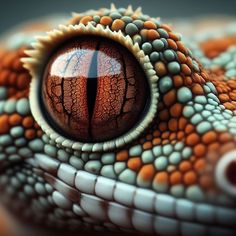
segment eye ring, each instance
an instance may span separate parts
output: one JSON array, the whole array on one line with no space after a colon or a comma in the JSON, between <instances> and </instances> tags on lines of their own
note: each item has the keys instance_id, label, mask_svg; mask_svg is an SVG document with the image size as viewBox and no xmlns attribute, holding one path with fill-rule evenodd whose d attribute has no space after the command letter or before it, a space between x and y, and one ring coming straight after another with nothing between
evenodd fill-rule
<instances>
[{"instance_id":1,"label":"eye ring","mask_svg":"<svg viewBox=\"0 0 236 236\"><path fill-rule=\"evenodd\" d=\"M235 177L236 176L232 176L232 167L235 171L236 165L236 150L234 150L227 153L223 156L221 158L218 162L216 168L215 173L215 177L217 185L225 192L230 195L234 197L236 197L236 188Z\"/></svg>"},{"instance_id":2,"label":"eye ring","mask_svg":"<svg viewBox=\"0 0 236 236\"><path fill-rule=\"evenodd\" d=\"M60 25L58 29L51 31L45 36L38 37L37 41L32 44L33 49L29 50L26 50L26 54L30 56L22 59L24 67L28 69L32 77L29 97L31 110L34 117L39 125L49 138L59 146L72 149L76 151L106 151L121 147L138 138L144 130L148 127L153 120L157 110L158 98L159 96L157 82L158 78L154 69L149 59L139 47L137 43L134 44L130 36L124 36L121 31L115 32L111 31L108 26L105 28L100 25L94 26L89 23L86 26L82 24L74 25ZM130 51L134 56L142 67L147 78L150 90L150 98L149 107L147 108L146 115L132 128L129 131L118 137L108 141L93 143L86 143L75 141L64 136L51 127L45 118L43 112L39 99L39 90L42 71L49 56L54 49L69 39L82 35L92 35L104 37L116 41Z\"/></svg>"}]
</instances>

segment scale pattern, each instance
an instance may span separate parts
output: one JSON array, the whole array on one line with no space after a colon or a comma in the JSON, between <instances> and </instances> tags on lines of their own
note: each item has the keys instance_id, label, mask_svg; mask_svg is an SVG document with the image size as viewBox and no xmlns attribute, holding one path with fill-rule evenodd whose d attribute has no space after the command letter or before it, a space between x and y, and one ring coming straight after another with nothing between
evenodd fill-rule
<instances>
[{"instance_id":1,"label":"scale pattern","mask_svg":"<svg viewBox=\"0 0 236 236\"><path fill-rule=\"evenodd\" d=\"M180 34L173 32L170 26L161 22L160 19L143 15L140 9L133 11L131 7L116 9L113 5L110 9L102 9L75 15L66 25L91 24L95 27L99 25L124 35L129 35L133 43L137 43L149 60L151 68L155 73L158 90L158 107L152 124L137 138L125 146L113 150L94 152L66 148L52 140L37 123L32 115L29 100L30 73L23 66L20 59L27 56L24 51L29 46L28 39L19 46L11 45L6 48L1 47L0 58L0 186L3 202L14 211L19 212L26 218L53 227L65 227L71 230L83 229L136 231L150 233L180 235L196 232L196 235L213 235L220 232L234 235L236 229L235 172L236 122L235 110L236 106L236 33L224 34L220 37L212 36L193 39L181 39Z\"/></svg>"}]
</instances>

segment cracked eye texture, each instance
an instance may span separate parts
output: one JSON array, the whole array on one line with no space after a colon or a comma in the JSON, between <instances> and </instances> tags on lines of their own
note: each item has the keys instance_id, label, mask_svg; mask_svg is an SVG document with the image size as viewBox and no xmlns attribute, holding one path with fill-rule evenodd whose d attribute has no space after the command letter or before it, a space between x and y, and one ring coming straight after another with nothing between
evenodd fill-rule
<instances>
[{"instance_id":1,"label":"cracked eye texture","mask_svg":"<svg viewBox=\"0 0 236 236\"><path fill-rule=\"evenodd\" d=\"M142 116L148 99L148 83L144 73L141 67L133 55L126 49L117 43L113 41L100 37L89 36L91 37L80 37L67 42L53 53L48 62L45 69L42 82L42 103L46 110L46 117L54 128L64 135L74 139L86 142L105 141L116 137L124 133L136 125Z\"/></svg>"}]
</instances>

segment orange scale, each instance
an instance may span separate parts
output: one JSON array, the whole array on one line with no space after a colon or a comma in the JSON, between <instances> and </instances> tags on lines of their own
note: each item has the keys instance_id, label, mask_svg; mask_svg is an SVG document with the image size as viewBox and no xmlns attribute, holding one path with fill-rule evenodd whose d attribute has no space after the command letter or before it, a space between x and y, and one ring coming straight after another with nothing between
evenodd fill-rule
<instances>
[{"instance_id":1,"label":"orange scale","mask_svg":"<svg viewBox=\"0 0 236 236\"><path fill-rule=\"evenodd\" d=\"M23 118L18 114L12 114L9 118L9 124L12 126L16 126L21 124Z\"/></svg>"},{"instance_id":2,"label":"orange scale","mask_svg":"<svg viewBox=\"0 0 236 236\"><path fill-rule=\"evenodd\" d=\"M170 174L170 182L173 186L174 185L178 184L182 182L182 176L180 172L178 171L174 171L174 172Z\"/></svg>"},{"instance_id":3,"label":"orange scale","mask_svg":"<svg viewBox=\"0 0 236 236\"><path fill-rule=\"evenodd\" d=\"M151 29L147 31L147 36L148 40L152 41L158 38L160 38L160 37L159 33L155 30L153 29Z\"/></svg>"},{"instance_id":4,"label":"orange scale","mask_svg":"<svg viewBox=\"0 0 236 236\"><path fill-rule=\"evenodd\" d=\"M152 142L152 143L154 146L157 145L161 144L161 139L159 138L154 138Z\"/></svg>"},{"instance_id":5,"label":"orange scale","mask_svg":"<svg viewBox=\"0 0 236 236\"><path fill-rule=\"evenodd\" d=\"M140 170L138 176L138 178L140 178L145 181L150 182L153 180L155 173L155 169L153 165L151 164L147 164L149 165L144 165Z\"/></svg>"},{"instance_id":6,"label":"orange scale","mask_svg":"<svg viewBox=\"0 0 236 236\"><path fill-rule=\"evenodd\" d=\"M181 53L183 52L177 51L177 56L179 60L181 63L185 63L187 59L185 55L186 54Z\"/></svg>"},{"instance_id":7,"label":"orange scale","mask_svg":"<svg viewBox=\"0 0 236 236\"><path fill-rule=\"evenodd\" d=\"M231 100L236 100L236 91L235 90L231 92L229 94Z\"/></svg>"},{"instance_id":8,"label":"orange scale","mask_svg":"<svg viewBox=\"0 0 236 236\"><path fill-rule=\"evenodd\" d=\"M217 140L218 136L218 135L217 133L213 131L210 131L208 132L202 136L202 141L206 144L212 143L213 142Z\"/></svg>"},{"instance_id":9,"label":"orange scale","mask_svg":"<svg viewBox=\"0 0 236 236\"><path fill-rule=\"evenodd\" d=\"M168 38L170 39L167 39L167 44L168 42L169 47L176 51L178 48L176 42L172 39ZM169 34L170 34L170 33L169 32Z\"/></svg>"},{"instance_id":10,"label":"orange scale","mask_svg":"<svg viewBox=\"0 0 236 236\"><path fill-rule=\"evenodd\" d=\"M236 79L227 81L227 84L230 88L235 89L236 89L236 85L235 80Z\"/></svg>"},{"instance_id":11,"label":"orange scale","mask_svg":"<svg viewBox=\"0 0 236 236\"><path fill-rule=\"evenodd\" d=\"M169 126L170 131L177 131L178 129L178 123L176 119L175 118L171 118L173 119L170 119L168 123L168 128Z\"/></svg>"},{"instance_id":12,"label":"orange scale","mask_svg":"<svg viewBox=\"0 0 236 236\"><path fill-rule=\"evenodd\" d=\"M176 117L176 118L181 116L182 112L182 108L183 108L181 104L179 103L177 103L173 105L170 109L170 113L172 117Z\"/></svg>"},{"instance_id":13,"label":"orange scale","mask_svg":"<svg viewBox=\"0 0 236 236\"><path fill-rule=\"evenodd\" d=\"M122 30L125 26L125 22L119 19L117 19L113 21L111 28L113 31L117 31Z\"/></svg>"},{"instance_id":14,"label":"orange scale","mask_svg":"<svg viewBox=\"0 0 236 236\"><path fill-rule=\"evenodd\" d=\"M188 65L184 64L182 64L181 67L182 72L186 75L191 75L192 72Z\"/></svg>"},{"instance_id":15,"label":"orange scale","mask_svg":"<svg viewBox=\"0 0 236 236\"><path fill-rule=\"evenodd\" d=\"M107 16L103 16L100 20L100 22L101 24L106 26L111 24L113 21L111 17Z\"/></svg>"},{"instance_id":16,"label":"orange scale","mask_svg":"<svg viewBox=\"0 0 236 236\"><path fill-rule=\"evenodd\" d=\"M194 83L193 82L192 77L188 76L186 77L184 83L185 81L185 85L190 86Z\"/></svg>"},{"instance_id":17,"label":"orange scale","mask_svg":"<svg viewBox=\"0 0 236 236\"><path fill-rule=\"evenodd\" d=\"M8 79L11 73L10 70L6 69L2 69L0 72L0 85L3 86L1 85L5 86L3 85L9 85L9 83Z\"/></svg>"},{"instance_id":18,"label":"orange scale","mask_svg":"<svg viewBox=\"0 0 236 236\"><path fill-rule=\"evenodd\" d=\"M142 165L142 162L140 157L134 157L129 159L127 164L128 168L129 168L134 171L136 172L139 171Z\"/></svg>"},{"instance_id":19,"label":"orange scale","mask_svg":"<svg viewBox=\"0 0 236 236\"><path fill-rule=\"evenodd\" d=\"M193 171L188 171L188 172L184 174L183 180L186 185L192 185L196 183L197 181L197 177L195 172Z\"/></svg>"},{"instance_id":20,"label":"orange scale","mask_svg":"<svg viewBox=\"0 0 236 236\"><path fill-rule=\"evenodd\" d=\"M7 115L3 115L1 116L0 117L0 134L4 134L9 132L10 128L9 121L9 116Z\"/></svg>"},{"instance_id":21,"label":"orange scale","mask_svg":"<svg viewBox=\"0 0 236 236\"><path fill-rule=\"evenodd\" d=\"M180 117L179 122L179 129L182 130L186 129L187 123L187 122L186 118L182 117Z\"/></svg>"},{"instance_id":22,"label":"orange scale","mask_svg":"<svg viewBox=\"0 0 236 236\"><path fill-rule=\"evenodd\" d=\"M180 140L184 139L185 135L186 134L182 131L179 131L177 134L177 138Z\"/></svg>"},{"instance_id":23,"label":"orange scale","mask_svg":"<svg viewBox=\"0 0 236 236\"><path fill-rule=\"evenodd\" d=\"M85 16L80 19L80 23L84 24L85 25L89 24L87 23L93 20L93 17L91 16Z\"/></svg>"},{"instance_id":24,"label":"orange scale","mask_svg":"<svg viewBox=\"0 0 236 236\"><path fill-rule=\"evenodd\" d=\"M163 171L164 172L160 172L156 174L154 178L154 182L160 184L168 184L169 182L169 178L168 173Z\"/></svg>"},{"instance_id":25,"label":"orange scale","mask_svg":"<svg viewBox=\"0 0 236 236\"><path fill-rule=\"evenodd\" d=\"M205 162L204 158L202 158L197 160L196 159L196 163L195 161L193 168L194 166L194 169L198 172L204 169L206 165L206 160Z\"/></svg>"},{"instance_id":26,"label":"orange scale","mask_svg":"<svg viewBox=\"0 0 236 236\"><path fill-rule=\"evenodd\" d=\"M157 75L161 77L167 74L167 69L164 63L160 61L158 62L156 62L154 66L154 67L156 71Z\"/></svg>"},{"instance_id":27,"label":"orange scale","mask_svg":"<svg viewBox=\"0 0 236 236\"><path fill-rule=\"evenodd\" d=\"M148 30L146 29L142 29L140 32L141 37L144 39L148 38L147 37L147 34Z\"/></svg>"},{"instance_id":28,"label":"orange scale","mask_svg":"<svg viewBox=\"0 0 236 236\"><path fill-rule=\"evenodd\" d=\"M143 149L145 150L153 148L152 147L152 142L148 141L149 142L145 142L143 145Z\"/></svg>"},{"instance_id":29,"label":"orange scale","mask_svg":"<svg viewBox=\"0 0 236 236\"><path fill-rule=\"evenodd\" d=\"M176 90L173 89L171 90L167 93L165 94L163 100L164 98L164 103L168 106L170 106L176 102Z\"/></svg>"},{"instance_id":30,"label":"orange scale","mask_svg":"<svg viewBox=\"0 0 236 236\"><path fill-rule=\"evenodd\" d=\"M149 29L157 29L157 27L155 23L151 21L145 21L143 25L144 28Z\"/></svg>"},{"instance_id":31,"label":"orange scale","mask_svg":"<svg viewBox=\"0 0 236 236\"><path fill-rule=\"evenodd\" d=\"M123 150L119 152L118 152L116 156L116 160L119 161L126 161L128 159L129 155L127 150Z\"/></svg>"},{"instance_id":32,"label":"orange scale","mask_svg":"<svg viewBox=\"0 0 236 236\"><path fill-rule=\"evenodd\" d=\"M186 63L189 68L193 68L193 65L192 58L188 56L186 62Z\"/></svg>"},{"instance_id":33,"label":"orange scale","mask_svg":"<svg viewBox=\"0 0 236 236\"><path fill-rule=\"evenodd\" d=\"M179 166L179 170L182 172L186 172L190 170L192 167L191 163L188 161L182 161Z\"/></svg>"},{"instance_id":34,"label":"orange scale","mask_svg":"<svg viewBox=\"0 0 236 236\"><path fill-rule=\"evenodd\" d=\"M36 137L36 131L33 129L27 129L25 132L25 137L28 139L32 139Z\"/></svg>"},{"instance_id":35,"label":"orange scale","mask_svg":"<svg viewBox=\"0 0 236 236\"><path fill-rule=\"evenodd\" d=\"M164 131L166 132L163 132L161 137L164 139L169 138L170 134L170 132L168 131Z\"/></svg>"},{"instance_id":36,"label":"orange scale","mask_svg":"<svg viewBox=\"0 0 236 236\"><path fill-rule=\"evenodd\" d=\"M202 144L200 144L196 145L193 149L193 151L196 157L203 157L205 155L206 151L206 146Z\"/></svg>"},{"instance_id":37,"label":"orange scale","mask_svg":"<svg viewBox=\"0 0 236 236\"><path fill-rule=\"evenodd\" d=\"M177 45L179 50L186 55L188 52L186 48L181 41L177 41L176 43Z\"/></svg>"},{"instance_id":38,"label":"orange scale","mask_svg":"<svg viewBox=\"0 0 236 236\"><path fill-rule=\"evenodd\" d=\"M185 129L186 134L189 134L193 132L194 130L194 126L191 124L187 124L185 128Z\"/></svg>"},{"instance_id":39,"label":"orange scale","mask_svg":"<svg viewBox=\"0 0 236 236\"><path fill-rule=\"evenodd\" d=\"M162 133L163 132L167 130L167 126L166 122L161 122L159 125L159 129Z\"/></svg>"},{"instance_id":40,"label":"orange scale","mask_svg":"<svg viewBox=\"0 0 236 236\"><path fill-rule=\"evenodd\" d=\"M199 135L198 135L195 133L191 133L191 134L187 136L186 140L186 144L190 146L193 146L200 142L200 138Z\"/></svg>"},{"instance_id":41,"label":"orange scale","mask_svg":"<svg viewBox=\"0 0 236 236\"><path fill-rule=\"evenodd\" d=\"M209 144L208 143L208 147L209 151L214 151L219 149L220 147L220 143L216 142L213 143Z\"/></svg>"},{"instance_id":42,"label":"orange scale","mask_svg":"<svg viewBox=\"0 0 236 236\"><path fill-rule=\"evenodd\" d=\"M34 124L34 119L30 116L28 116L24 118L22 123L25 128L31 128Z\"/></svg>"},{"instance_id":43,"label":"orange scale","mask_svg":"<svg viewBox=\"0 0 236 236\"><path fill-rule=\"evenodd\" d=\"M199 84L194 84L192 88L192 90L193 94L198 95L203 95L204 93L204 91L201 85Z\"/></svg>"},{"instance_id":44,"label":"orange scale","mask_svg":"<svg viewBox=\"0 0 236 236\"><path fill-rule=\"evenodd\" d=\"M176 133L171 133L169 139L171 140L175 140L176 138Z\"/></svg>"},{"instance_id":45,"label":"orange scale","mask_svg":"<svg viewBox=\"0 0 236 236\"><path fill-rule=\"evenodd\" d=\"M173 78L174 86L177 87L177 88L182 86L183 84L183 78L179 75L175 75Z\"/></svg>"},{"instance_id":46,"label":"orange scale","mask_svg":"<svg viewBox=\"0 0 236 236\"><path fill-rule=\"evenodd\" d=\"M178 41L179 39L179 38L175 33L171 32L167 33L169 34L169 37L175 41Z\"/></svg>"}]
</instances>

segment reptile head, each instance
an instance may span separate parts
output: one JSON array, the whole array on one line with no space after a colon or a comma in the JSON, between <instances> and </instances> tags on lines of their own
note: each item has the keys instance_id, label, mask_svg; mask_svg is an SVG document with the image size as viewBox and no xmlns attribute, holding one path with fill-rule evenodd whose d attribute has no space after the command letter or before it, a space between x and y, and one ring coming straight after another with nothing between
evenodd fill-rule
<instances>
[{"instance_id":1,"label":"reptile head","mask_svg":"<svg viewBox=\"0 0 236 236\"><path fill-rule=\"evenodd\" d=\"M52 210L48 214L32 205L29 215L49 224L60 224L66 227L75 229L91 226L110 229L138 231L163 235L186 235L193 232L197 235L221 233L235 233L236 214L235 210L236 202L236 119L234 111L236 105L235 74L227 75L225 68L231 64L225 61L228 57L236 55L234 48L227 51L227 47L234 44L232 39L225 49L225 53L220 52L212 58L198 56L204 47L200 44L191 51L181 39L180 35L158 19L143 15L140 9L133 11L131 7L116 9L113 5L110 9L103 9L73 15L70 21L39 37L25 52L21 49L3 53L0 68L0 164L7 169L2 175L1 180L2 186L11 186L11 191L5 191L6 196L18 199L23 206L26 199L40 199L48 185L48 197L45 204L49 204ZM16 172L35 177L35 182L20 190L23 197L15 197L20 194L12 182ZM215 42L216 47L205 46L213 55L219 43ZM62 221L60 214L67 216ZM190 42L189 47L193 47L194 42Z\"/></svg>"}]
</instances>

